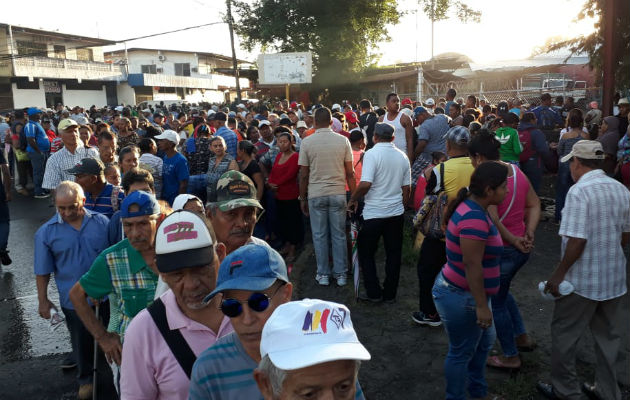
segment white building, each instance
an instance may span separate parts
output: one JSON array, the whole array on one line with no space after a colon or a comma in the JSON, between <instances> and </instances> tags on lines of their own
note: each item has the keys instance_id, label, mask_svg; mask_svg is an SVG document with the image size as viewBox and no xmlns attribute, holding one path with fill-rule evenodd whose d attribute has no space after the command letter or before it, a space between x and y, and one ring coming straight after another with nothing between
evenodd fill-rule
<instances>
[{"instance_id":1,"label":"white building","mask_svg":"<svg viewBox=\"0 0 630 400\"><path fill-rule=\"evenodd\" d=\"M42 107L53 107L58 102L71 107L76 105L84 107L95 105L99 107L118 103L116 96L116 82L124 79L124 70L121 66L105 62L102 46L115 44L115 42L101 39L8 25L0 23L0 111L33 106Z\"/></svg>"},{"instance_id":2,"label":"white building","mask_svg":"<svg viewBox=\"0 0 630 400\"><path fill-rule=\"evenodd\" d=\"M137 104L144 101L175 100L181 100L193 103L203 102L220 103L233 100L236 96L236 80L232 73L232 58L218 54L173 50L164 50L141 48L128 48L105 53L105 60L115 65L119 65L126 68L127 77L126 82L121 82L117 87L118 102L126 104ZM243 98L247 98L248 90L251 91L249 78L239 78ZM238 59L239 69L243 65L252 63Z\"/></svg>"}]
</instances>

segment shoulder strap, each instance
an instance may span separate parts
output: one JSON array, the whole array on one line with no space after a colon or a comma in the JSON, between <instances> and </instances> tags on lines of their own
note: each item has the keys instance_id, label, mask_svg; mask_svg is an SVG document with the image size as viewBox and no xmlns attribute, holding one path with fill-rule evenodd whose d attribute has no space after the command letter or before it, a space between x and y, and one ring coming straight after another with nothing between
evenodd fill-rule
<instances>
[{"instance_id":1,"label":"shoulder strap","mask_svg":"<svg viewBox=\"0 0 630 400\"><path fill-rule=\"evenodd\" d=\"M147 309L153 320L171 351L189 379L191 376L193 365L197 358L182 335L179 330L170 330L168 326L165 307L161 299L157 298Z\"/></svg>"},{"instance_id":2,"label":"shoulder strap","mask_svg":"<svg viewBox=\"0 0 630 400\"><path fill-rule=\"evenodd\" d=\"M445 170L444 163L443 161L441 164L440 162L440 192L441 192L445 191L444 182L444 174Z\"/></svg>"},{"instance_id":3,"label":"shoulder strap","mask_svg":"<svg viewBox=\"0 0 630 400\"><path fill-rule=\"evenodd\" d=\"M512 197L507 209L499 219L501 223L504 219L509 213L512 207L515 200L517 188L517 174L516 167L512 164L511 163L511 167L513 171L513 190Z\"/></svg>"},{"instance_id":4,"label":"shoulder strap","mask_svg":"<svg viewBox=\"0 0 630 400\"><path fill-rule=\"evenodd\" d=\"M119 186L114 186L112 189L110 201L111 201L112 208L114 212L118 211L119 207L120 206L118 197L121 191L121 187Z\"/></svg>"}]
</instances>

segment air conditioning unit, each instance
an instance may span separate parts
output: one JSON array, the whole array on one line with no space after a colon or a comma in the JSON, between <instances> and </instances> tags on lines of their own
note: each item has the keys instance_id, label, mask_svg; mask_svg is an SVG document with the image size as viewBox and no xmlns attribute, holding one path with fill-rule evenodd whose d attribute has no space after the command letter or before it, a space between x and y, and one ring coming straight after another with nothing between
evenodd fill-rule
<instances>
[{"instance_id":1,"label":"air conditioning unit","mask_svg":"<svg viewBox=\"0 0 630 400\"><path fill-rule=\"evenodd\" d=\"M196 67L192 67L191 70L191 72L196 73L198 72L198 68Z\"/></svg>"},{"instance_id":2,"label":"air conditioning unit","mask_svg":"<svg viewBox=\"0 0 630 400\"><path fill-rule=\"evenodd\" d=\"M166 59L167 58L163 55L158 55L158 60L161 61L165 61Z\"/></svg>"},{"instance_id":3,"label":"air conditioning unit","mask_svg":"<svg viewBox=\"0 0 630 400\"><path fill-rule=\"evenodd\" d=\"M160 74L163 73L163 68L156 68L156 73Z\"/></svg>"}]
</instances>

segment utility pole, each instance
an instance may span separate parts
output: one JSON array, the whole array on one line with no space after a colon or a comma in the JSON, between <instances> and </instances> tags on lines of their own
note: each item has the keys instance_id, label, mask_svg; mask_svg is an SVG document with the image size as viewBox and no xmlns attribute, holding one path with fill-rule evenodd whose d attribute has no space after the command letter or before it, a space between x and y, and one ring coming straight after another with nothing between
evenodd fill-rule
<instances>
[{"instance_id":1,"label":"utility pole","mask_svg":"<svg viewBox=\"0 0 630 400\"><path fill-rule=\"evenodd\" d=\"M226 0L227 8L227 13L229 28L231 44L232 57L234 73L235 78L236 82L237 98L237 102L240 103L241 99L241 93L239 72L238 68L234 42L233 21L231 9L231 0Z\"/></svg>"}]
</instances>

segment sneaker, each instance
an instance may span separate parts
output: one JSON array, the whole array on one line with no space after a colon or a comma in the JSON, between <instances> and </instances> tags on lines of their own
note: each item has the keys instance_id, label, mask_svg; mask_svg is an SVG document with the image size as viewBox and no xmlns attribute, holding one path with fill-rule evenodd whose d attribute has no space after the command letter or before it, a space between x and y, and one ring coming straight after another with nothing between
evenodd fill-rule
<instances>
[{"instance_id":1,"label":"sneaker","mask_svg":"<svg viewBox=\"0 0 630 400\"><path fill-rule=\"evenodd\" d=\"M43 193L39 195L34 195L34 198L39 199L44 199L50 197L50 194L48 193Z\"/></svg>"},{"instance_id":2,"label":"sneaker","mask_svg":"<svg viewBox=\"0 0 630 400\"><path fill-rule=\"evenodd\" d=\"M358 300L366 302L374 303L378 303L382 302L382 297L375 298L369 297L370 296L360 294L358 297Z\"/></svg>"},{"instance_id":3,"label":"sneaker","mask_svg":"<svg viewBox=\"0 0 630 400\"><path fill-rule=\"evenodd\" d=\"M13 262L12 261L8 254L8 250L3 250L5 251L0 251L0 263L3 265L9 265Z\"/></svg>"},{"instance_id":4,"label":"sneaker","mask_svg":"<svg viewBox=\"0 0 630 400\"><path fill-rule=\"evenodd\" d=\"M344 275L340 275L336 277L337 285L341 287L347 285L347 277Z\"/></svg>"},{"instance_id":5,"label":"sneaker","mask_svg":"<svg viewBox=\"0 0 630 400\"><path fill-rule=\"evenodd\" d=\"M79 400L88 400L93 398L93 384L89 383L90 384L81 384L79 387L78 396L77 396Z\"/></svg>"},{"instance_id":6,"label":"sneaker","mask_svg":"<svg viewBox=\"0 0 630 400\"><path fill-rule=\"evenodd\" d=\"M61 369L66 370L72 369L76 367L77 365L76 361L69 356L62 361L60 365Z\"/></svg>"},{"instance_id":7,"label":"sneaker","mask_svg":"<svg viewBox=\"0 0 630 400\"><path fill-rule=\"evenodd\" d=\"M316 278L315 278L319 284L319 285L324 286L329 286L330 282L330 279L328 275L316 275Z\"/></svg>"},{"instance_id":8,"label":"sneaker","mask_svg":"<svg viewBox=\"0 0 630 400\"><path fill-rule=\"evenodd\" d=\"M421 325L427 325L433 327L437 327L442 325L442 321L437 313L433 315L427 315L422 312L412 312L412 320L417 323Z\"/></svg>"},{"instance_id":9,"label":"sneaker","mask_svg":"<svg viewBox=\"0 0 630 400\"><path fill-rule=\"evenodd\" d=\"M30 194L28 190L23 188L21 188L16 190L18 194L25 196L29 196Z\"/></svg>"}]
</instances>

